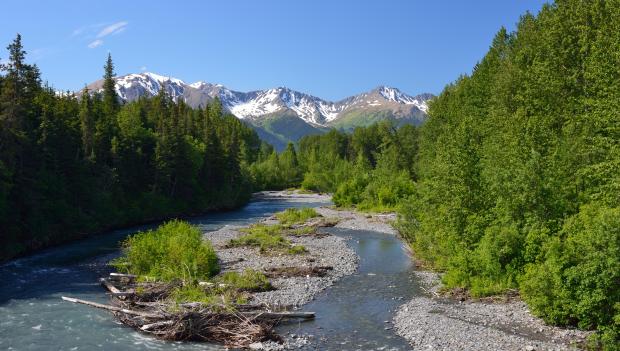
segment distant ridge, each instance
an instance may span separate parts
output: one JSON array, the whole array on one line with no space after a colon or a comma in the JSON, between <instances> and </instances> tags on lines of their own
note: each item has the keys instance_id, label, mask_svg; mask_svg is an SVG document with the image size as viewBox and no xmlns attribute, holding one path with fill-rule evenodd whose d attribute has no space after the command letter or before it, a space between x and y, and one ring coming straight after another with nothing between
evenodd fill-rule
<instances>
[{"instance_id":1,"label":"distant ridge","mask_svg":"<svg viewBox=\"0 0 620 351\"><path fill-rule=\"evenodd\" d=\"M132 101L144 96L150 97L156 95L163 86L174 101L181 99L193 107L204 106L218 96L224 107L240 119L253 125L261 137L280 149L289 141L296 141L302 136L315 133L321 133L332 127L344 129L351 129L357 126L366 125L382 120L392 120L399 124L420 124L425 120L429 102L434 96L428 93L412 96L392 87L380 86L370 91L349 97L336 102L329 101L284 87L246 92L235 91L218 84L214 84L201 81L188 84L179 79L168 77L154 73L147 72L116 77L116 92L125 101ZM87 86L92 91L99 91L104 83L100 80Z\"/></svg>"}]
</instances>

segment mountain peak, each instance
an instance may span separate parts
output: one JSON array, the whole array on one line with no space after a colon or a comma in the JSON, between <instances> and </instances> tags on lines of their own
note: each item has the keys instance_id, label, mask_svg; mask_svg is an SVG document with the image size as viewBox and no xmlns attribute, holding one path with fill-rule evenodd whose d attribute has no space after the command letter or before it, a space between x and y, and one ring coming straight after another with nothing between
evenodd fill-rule
<instances>
[{"instance_id":1,"label":"mountain peak","mask_svg":"<svg viewBox=\"0 0 620 351\"><path fill-rule=\"evenodd\" d=\"M434 96L427 94L422 94L414 97L406 94L396 88L382 85L368 92L347 98L337 102L332 102L282 86L269 89L246 92L240 92L231 90L220 84L214 84L203 81L199 81L189 84L179 79L150 72L144 72L116 77L116 89L118 94L123 100L131 101L143 96L156 96L161 88L165 89L172 99L176 101L182 99L191 106L203 106L217 96L222 102L223 106L239 118L254 120L260 119L264 116L286 113L292 113L305 122L320 127L329 126L335 121L352 113L363 114L367 111L389 111L388 115L392 115L396 118L409 118L406 116L415 116L416 120L422 120L427 110L426 101ZM88 87L94 91L101 90L103 81L98 81Z\"/></svg>"}]
</instances>

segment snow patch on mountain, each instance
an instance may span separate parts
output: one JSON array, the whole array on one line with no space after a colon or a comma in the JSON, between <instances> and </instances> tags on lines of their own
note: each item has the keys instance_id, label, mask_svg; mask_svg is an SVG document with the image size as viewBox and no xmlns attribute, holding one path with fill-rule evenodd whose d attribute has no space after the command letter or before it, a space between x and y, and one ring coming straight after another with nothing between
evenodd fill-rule
<instances>
[{"instance_id":1,"label":"snow patch on mountain","mask_svg":"<svg viewBox=\"0 0 620 351\"><path fill-rule=\"evenodd\" d=\"M292 111L300 118L306 122L314 125L325 126L339 118L343 113L356 110L391 110L400 115L427 113L428 109L427 101L434 96L427 94L410 96L393 87L381 86L371 91L357 95L335 102L328 101L284 87L248 92L240 92L229 89L220 84L213 84L203 81L187 84L182 80L149 72L130 74L116 78L116 91L123 100L131 101L143 96L155 96L163 87L175 102L181 99L195 106L204 106L212 99L217 97L221 100L224 107L240 119L257 119L277 112ZM101 91L103 81L99 81L90 85L91 90Z\"/></svg>"}]
</instances>

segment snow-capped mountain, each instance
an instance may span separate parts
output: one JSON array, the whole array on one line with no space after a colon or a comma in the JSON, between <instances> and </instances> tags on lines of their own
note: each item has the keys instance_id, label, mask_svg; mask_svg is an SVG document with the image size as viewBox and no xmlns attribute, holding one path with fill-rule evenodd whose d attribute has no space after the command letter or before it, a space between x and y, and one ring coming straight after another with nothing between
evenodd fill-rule
<instances>
[{"instance_id":1,"label":"snow-capped mountain","mask_svg":"<svg viewBox=\"0 0 620 351\"><path fill-rule=\"evenodd\" d=\"M370 91L346 98L336 102L328 101L284 87L246 92L242 92L231 90L219 84L213 84L201 81L188 84L179 79L168 77L153 73L148 72L137 74L130 74L116 78L116 91L122 100L131 101L143 96L155 96L163 87L174 101L181 99L193 107L204 106L215 97L219 97L224 107L237 117L247 121L257 127L268 127L266 123L283 116L287 116L287 123L308 124L302 128L305 132L318 128L334 127L347 128L368 124L381 119L392 119L400 123L420 124L425 120L428 107L427 103L434 95L428 94L410 96L395 88L382 86ZM103 81L100 80L87 86L92 91L99 91L102 87ZM290 139L284 130L283 139ZM302 121L293 121L294 117Z\"/></svg>"}]
</instances>

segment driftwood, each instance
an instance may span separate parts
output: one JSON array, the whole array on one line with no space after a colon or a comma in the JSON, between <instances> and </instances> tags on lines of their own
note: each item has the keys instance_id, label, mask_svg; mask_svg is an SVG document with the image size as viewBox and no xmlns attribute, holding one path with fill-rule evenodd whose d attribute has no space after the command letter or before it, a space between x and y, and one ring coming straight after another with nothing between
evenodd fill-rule
<instances>
[{"instance_id":1,"label":"driftwood","mask_svg":"<svg viewBox=\"0 0 620 351\"><path fill-rule=\"evenodd\" d=\"M100 278L100 280L101 284L107 288L111 293L121 293L122 291L115 287L111 282L104 278Z\"/></svg>"},{"instance_id":2,"label":"driftwood","mask_svg":"<svg viewBox=\"0 0 620 351\"><path fill-rule=\"evenodd\" d=\"M304 277L308 276L315 277L323 277L327 275L330 270L334 270L332 266L314 266L310 267L273 267L265 270L265 274L268 278L289 277Z\"/></svg>"},{"instance_id":3,"label":"driftwood","mask_svg":"<svg viewBox=\"0 0 620 351\"><path fill-rule=\"evenodd\" d=\"M97 308L103 309L126 314L131 315L137 316L145 318L149 318L160 319L166 317L162 314L155 314L138 311L131 310L119 307L108 305L98 303L69 297L61 296L62 299L69 302L82 304Z\"/></svg>"},{"instance_id":4,"label":"driftwood","mask_svg":"<svg viewBox=\"0 0 620 351\"><path fill-rule=\"evenodd\" d=\"M111 311L121 323L162 339L181 341L185 340L217 342L233 348L244 348L252 343L270 340L281 342L282 340L273 330L278 323L295 320L309 320L315 317L314 312L286 311L287 306L270 306L264 303L238 304L232 305L195 302L189 302L177 305L182 308L169 309L175 304L168 299L173 290L183 285L183 281L161 282L138 282L134 275L112 273L109 277L100 279L100 283L105 287L111 296L111 305L62 296L62 300ZM332 267L308 267L310 271L303 269L297 274L321 274ZM231 289L230 285L218 283L204 282L199 284L203 289L218 288Z\"/></svg>"},{"instance_id":5,"label":"driftwood","mask_svg":"<svg viewBox=\"0 0 620 351\"><path fill-rule=\"evenodd\" d=\"M255 320L259 320L266 319L270 320L275 319L275 320L286 319L315 319L315 312L243 312L240 314L247 318Z\"/></svg>"},{"instance_id":6,"label":"driftwood","mask_svg":"<svg viewBox=\"0 0 620 351\"><path fill-rule=\"evenodd\" d=\"M171 320L166 320L168 321L154 322L156 323L145 324L139 328L142 330L145 331L149 331L160 327L173 325L175 322Z\"/></svg>"},{"instance_id":7,"label":"driftwood","mask_svg":"<svg viewBox=\"0 0 620 351\"><path fill-rule=\"evenodd\" d=\"M135 275L129 274L115 273L111 273L109 274L110 278L111 279L115 280L114 279L118 280L122 279L133 280L137 279L137 276Z\"/></svg>"},{"instance_id":8,"label":"driftwood","mask_svg":"<svg viewBox=\"0 0 620 351\"><path fill-rule=\"evenodd\" d=\"M217 284L210 282L204 282L200 281L202 282L198 282L199 286L208 287L216 287L216 286L220 288L225 288L229 285L221 283Z\"/></svg>"}]
</instances>

